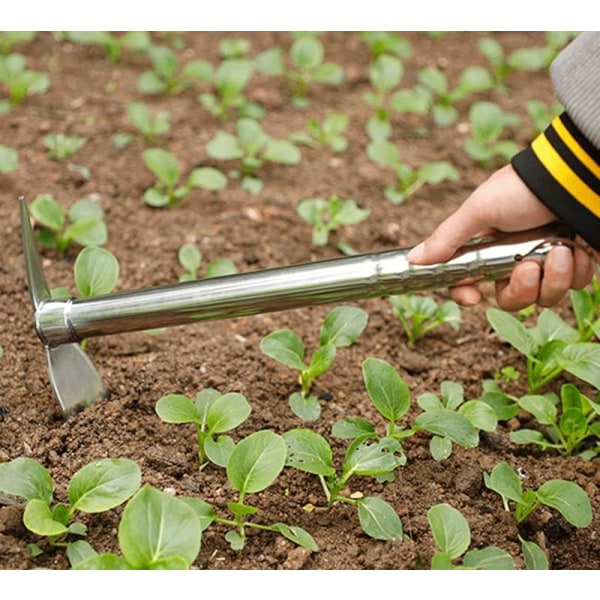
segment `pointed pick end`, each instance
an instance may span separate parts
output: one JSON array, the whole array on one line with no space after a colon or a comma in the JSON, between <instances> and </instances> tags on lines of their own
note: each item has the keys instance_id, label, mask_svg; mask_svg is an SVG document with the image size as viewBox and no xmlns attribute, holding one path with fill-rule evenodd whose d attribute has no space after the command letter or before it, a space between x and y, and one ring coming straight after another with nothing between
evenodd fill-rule
<instances>
[{"instance_id":1,"label":"pointed pick end","mask_svg":"<svg viewBox=\"0 0 600 600\"><path fill-rule=\"evenodd\" d=\"M73 343L53 347L45 346L46 358L51 385L65 417L77 412L88 406L98 399L105 398L109 395L97 370L79 344Z\"/></svg>"}]
</instances>

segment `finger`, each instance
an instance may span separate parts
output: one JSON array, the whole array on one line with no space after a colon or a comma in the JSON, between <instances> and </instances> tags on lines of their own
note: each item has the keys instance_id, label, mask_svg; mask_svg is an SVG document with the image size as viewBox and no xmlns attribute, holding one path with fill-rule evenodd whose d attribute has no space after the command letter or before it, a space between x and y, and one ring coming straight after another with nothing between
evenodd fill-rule
<instances>
[{"instance_id":1,"label":"finger","mask_svg":"<svg viewBox=\"0 0 600 600\"><path fill-rule=\"evenodd\" d=\"M572 284L571 283L573 289L582 289L588 285L592 280L595 270L595 260L586 249L575 245L574 252L574 259L575 263Z\"/></svg>"},{"instance_id":2,"label":"finger","mask_svg":"<svg viewBox=\"0 0 600 600\"><path fill-rule=\"evenodd\" d=\"M454 213L439 225L429 237L410 251L407 256L407 260L414 264L430 264L447 260L463 245L469 240L482 232L485 227L485 223L480 217L480 213L468 209L466 202Z\"/></svg>"},{"instance_id":3,"label":"finger","mask_svg":"<svg viewBox=\"0 0 600 600\"><path fill-rule=\"evenodd\" d=\"M459 304L465 307L471 307L481 303L481 293L475 286L461 285L451 288L449 291L452 299Z\"/></svg>"},{"instance_id":4,"label":"finger","mask_svg":"<svg viewBox=\"0 0 600 600\"><path fill-rule=\"evenodd\" d=\"M544 275L541 282L540 291L537 303L541 306L546 307L552 306L559 302L565 295L571 287L573 279L574 269L574 259L573 254L570 248L566 246L557 246L550 251L544 261Z\"/></svg>"},{"instance_id":5,"label":"finger","mask_svg":"<svg viewBox=\"0 0 600 600\"><path fill-rule=\"evenodd\" d=\"M525 260L514 268L509 280L501 280L496 282L496 297L499 307L507 311L517 311L537 302L540 290L541 267L537 262L530 260Z\"/></svg>"}]
</instances>

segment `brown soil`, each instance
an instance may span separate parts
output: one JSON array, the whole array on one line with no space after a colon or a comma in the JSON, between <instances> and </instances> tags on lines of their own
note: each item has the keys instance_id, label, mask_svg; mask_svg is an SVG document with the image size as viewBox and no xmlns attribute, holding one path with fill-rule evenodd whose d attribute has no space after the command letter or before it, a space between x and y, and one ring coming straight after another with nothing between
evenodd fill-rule
<instances>
[{"instance_id":1,"label":"brown soil","mask_svg":"<svg viewBox=\"0 0 600 600\"><path fill-rule=\"evenodd\" d=\"M181 271L175 254L184 241L195 241L203 252L205 264L218 257L231 257L240 272L340 256L333 247L311 248L311 230L295 212L298 201L313 197L353 198L372 211L367 221L334 234L361 252L413 245L422 239L498 166L478 167L463 152L467 104L462 105L458 124L437 130L426 117L394 118L394 135L406 162L415 166L436 159L451 161L461 172L461 181L423 188L403 205L394 206L382 197L385 184L394 183L391 171L367 160L364 124L372 111L362 98L368 87L369 52L358 33L322 33L326 59L344 66L347 81L338 88L320 86L310 92L311 105L306 113L291 106L288 88L280 77L255 76L248 95L269 109L263 127L278 139L304 128L308 117L321 118L329 111L345 112L350 118L348 151L336 156L326 148L303 148L300 166L266 166L260 173L266 185L258 197L241 191L235 181L219 194L193 190L177 208L151 209L142 203L142 195L153 179L142 161L140 141L118 150L111 137L117 133L136 133L126 118L125 104L135 98L171 113L172 131L156 144L175 153L185 174L198 165L209 164L204 147L221 124L198 104L196 89L174 95L142 96L135 91L135 79L150 64L146 56L126 53L118 64L110 64L102 48L66 43L45 32L15 49L26 55L30 68L49 72L52 88L0 117L0 141L19 152L19 170L1 176L0 215L5 250L0 265L2 300L0 378L0 462L29 455L48 467L56 484L55 498L64 501L66 485L74 472L95 458L129 457L141 465L144 482L181 496L196 495L225 513L229 489L223 471L211 466L199 473L192 427L163 424L153 410L158 399L169 392L194 396L205 387L243 393L253 406L251 418L233 435L241 437L264 427L281 433L304 424L289 411L287 397L298 388L294 373L261 353L258 342L267 334L284 326L296 330L310 350L318 341L318 330L331 305L170 328L156 337L140 332L91 339L87 351L108 386L111 396L64 420L50 387L41 344L34 331L23 260L17 197L50 193L66 208L77 199L94 195L106 212L110 248L121 264L120 291L175 283ZM370 478L351 479L351 491L384 497L400 514L407 540L395 543L372 540L361 531L356 512L343 505L317 514L302 510L307 503L325 503L317 478L288 468L270 488L253 498L265 522L281 521L305 527L317 541L321 551L311 554L271 532L252 533L243 551L231 551L220 525L206 530L195 566L199 569L428 569L435 549L425 514L432 505L445 502L460 510L470 523L473 549L496 545L514 555L517 567L524 569L518 534L545 547L552 569L596 569L600 567L598 532L600 501L598 461L586 462L511 444L504 422L475 449L455 448L451 457L438 463L430 457L427 435L417 435L405 442L407 465L397 470L396 482L378 483ZM362 382L361 363L368 355L383 358L394 365L410 387L414 399L424 391L438 393L442 380L459 382L469 399L480 397L483 382L509 363L523 371L523 359L493 334L484 313L494 302L492 284L484 284L485 301L475 308L463 309L459 332L445 325L425 336L412 351L386 297L355 302L369 313L369 324L355 345L340 350L332 369L317 380L315 392L322 398L322 416L309 426L329 439L341 459L345 448L331 436L331 426L344 415L377 419ZM511 514L504 511L500 497L483 486L483 474L503 460L524 470L524 484L534 489L550 478L568 479L581 485L591 497L595 518L591 526L577 531L552 510L541 509L518 529ZM418 31L404 34L413 46L402 85L413 86L418 69L428 65L444 67L452 83L467 65L487 63L477 50L478 32L451 32L436 40ZM0 498L0 565L3 569L70 568L64 552L49 549L21 524L23 508ZM524 117L526 100L552 98L547 72L510 74L508 94L487 96ZM89 541L98 551L117 551L119 509L87 518ZM217 64L219 40L235 35L227 32L182 33L186 48L179 51L182 60L205 58ZM42 140L48 131L84 135L88 143L70 159L61 163L48 159ZM43 250L44 268L50 287L72 287L72 264L78 249L72 248L65 257ZM289 49L290 33L236 33L252 42L252 54L277 44ZM493 33L506 50L543 43L542 33ZM37 542L48 551L32 560L26 544ZM525 144L534 131L526 126L514 133L519 144ZM507 386L514 395L526 393L522 381ZM92 175L86 181L72 164L87 166ZM431 128L428 138L414 135L418 125ZM573 318L566 300L558 309L566 319ZM431 292L437 300L447 299L447 290ZM557 392L563 378L547 387ZM510 427L524 426L523 414Z\"/></svg>"}]
</instances>

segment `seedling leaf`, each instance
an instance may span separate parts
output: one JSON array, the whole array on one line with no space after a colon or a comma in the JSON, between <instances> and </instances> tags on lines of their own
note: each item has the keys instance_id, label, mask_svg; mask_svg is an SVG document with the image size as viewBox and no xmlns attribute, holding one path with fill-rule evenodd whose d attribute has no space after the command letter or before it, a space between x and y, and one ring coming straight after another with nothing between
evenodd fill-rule
<instances>
[{"instance_id":1,"label":"seedling leaf","mask_svg":"<svg viewBox=\"0 0 600 600\"><path fill-rule=\"evenodd\" d=\"M105 511L120 505L136 492L140 485L141 479L141 471L137 463L129 459L119 458L113 459L109 458L89 463L74 474L68 486L68 497L72 508L88 513L96 513Z\"/></svg>"},{"instance_id":2,"label":"seedling leaf","mask_svg":"<svg viewBox=\"0 0 600 600\"><path fill-rule=\"evenodd\" d=\"M160 568L177 566L178 568L189 567L196 558L200 549L201 533L200 522L193 509L183 501L145 484L126 505L119 527L119 543L126 561L135 569ZM169 563L173 558L176 563Z\"/></svg>"},{"instance_id":3,"label":"seedling leaf","mask_svg":"<svg viewBox=\"0 0 600 600\"><path fill-rule=\"evenodd\" d=\"M267 335L261 340L260 345L261 350L268 356L294 369L302 370L306 368L304 362L304 355L305 351L303 343L297 334L291 329L281 329Z\"/></svg>"},{"instance_id":4,"label":"seedling leaf","mask_svg":"<svg viewBox=\"0 0 600 600\"><path fill-rule=\"evenodd\" d=\"M371 357L363 360L362 368L365 385L370 398L377 409L389 422L394 423L407 413L410 406L410 391L393 366L381 359Z\"/></svg>"},{"instance_id":5,"label":"seedling leaf","mask_svg":"<svg viewBox=\"0 0 600 600\"><path fill-rule=\"evenodd\" d=\"M333 457L331 448L325 438L313 431L308 429L292 429L282 435L287 447L287 454L286 465L312 474L325 476L327 477L335 474L335 470L333 466Z\"/></svg>"},{"instance_id":6,"label":"seedling leaf","mask_svg":"<svg viewBox=\"0 0 600 600\"><path fill-rule=\"evenodd\" d=\"M386 541L403 539L403 531L400 518L391 505L381 498L377 497L367 497L359 500L357 504L359 519L363 531L373 538Z\"/></svg>"},{"instance_id":7,"label":"seedling leaf","mask_svg":"<svg viewBox=\"0 0 600 600\"><path fill-rule=\"evenodd\" d=\"M330 343L337 347L344 347L352 345L357 339L363 331L366 326L368 319L368 314L363 310L355 307L343 306L338 306L331 310L325 318L321 329L320 340L320 344L323 345Z\"/></svg>"},{"instance_id":8,"label":"seedling leaf","mask_svg":"<svg viewBox=\"0 0 600 600\"><path fill-rule=\"evenodd\" d=\"M286 445L282 437L269 430L255 432L240 441L233 451L227 464L227 477L235 489L239 491L242 496L248 493L255 493L261 491L273 483L284 467L287 453Z\"/></svg>"},{"instance_id":9,"label":"seedling leaf","mask_svg":"<svg viewBox=\"0 0 600 600\"><path fill-rule=\"evenodd\" d=\"M537 497L542 503L559 511L566 520L574 526L579 528L588 526L591 522L593 517L590 500L585 491L579 486L573 482L561 480L550 480L541 485L537 491Z\"/></svg>"},{"instance_id":10,"label":"seedling leaf","mask_svg":"<svg viewBox=\"0 0 600 600\"><path fill-rule=\"evenodd\" d=\"M38 499L32 499L27 504L23 516L23 522L27 528L34 533L41 536L59 536L68 533L69 529L66 525L61 522L56 520L52 511L47 503Z\"/></svg>"},{"instance_id":11,"label":"seedling leaf","mask_svg":"<svg viewBox=\"0 0 600 600\"><path fill-rule=\"evenodd\" d=\"M86 298L110 293L116 284L119 276L119 262L111 252L103 248L95 246L85 246L78 255L75 261L74 268L74 275L76 286L81 297Z\"/></svg>"},{"instance_id":12,"label":"seedling leaf","mask_svg":"<svg viewBox=\"0 0 600 600\"><path fill-rule=\"evenodd\" d=\"M48 504L51 502L53 493L53 484L51 474L37 461L27 457L19 457L11 461L0 464L0 491L4 493L21 497L27 500L38 499Z\"/></svg>"},{"instance_id":13,"label":"seedling leaf","mask_svg":"<svg viewBox=\"0 0 600 600\"><path fill-rule=\"evenodd\" d=\"M427 512L428 521L435 541L437 545L443 553L448 555L452 560L462 555L468 548L471 542L470 529L467 521L463 515L457 510L448 504L444 503L433 506Z\"/></svg>"}]
</instances>

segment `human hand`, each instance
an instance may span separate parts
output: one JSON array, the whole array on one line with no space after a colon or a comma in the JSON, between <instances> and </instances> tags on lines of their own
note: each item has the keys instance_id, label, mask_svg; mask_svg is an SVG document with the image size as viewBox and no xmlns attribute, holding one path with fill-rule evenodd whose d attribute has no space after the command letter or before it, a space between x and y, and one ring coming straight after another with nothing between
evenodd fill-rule
<instances>
[{"instance_id":1,"label":"human hand","mask_svg":"<svg viewBox=\"0 0 600 600\"><path fill-rule=\"evenodd\" d=\"M493 174L471 193L459 209L439 225L429 237L410 251L407 258L411 263L424 265L447 261L464 244L471 238L487 234L492 230L507 232L524 231L556 221L556 217L531 191L520 178L511 165L507 164ZM546 256L543 267L535 261L525 260L514 268L509 279L498 280L495 284L496 299L500 308L509 311L516 311L535 303L545 307L553 306L571 289L581 289L591 282L595 266L593 257L583 248L577 245L572 249L566 246L556 246ZM465 306L472 306L481 302L481 293L473 283L465 282L450 289L450 293L454 300Z\"/></svg>"}]
</instances>

